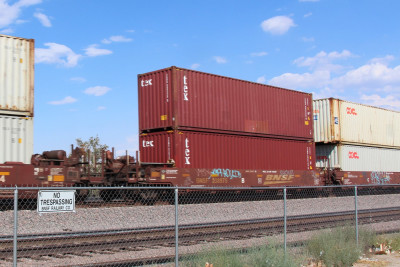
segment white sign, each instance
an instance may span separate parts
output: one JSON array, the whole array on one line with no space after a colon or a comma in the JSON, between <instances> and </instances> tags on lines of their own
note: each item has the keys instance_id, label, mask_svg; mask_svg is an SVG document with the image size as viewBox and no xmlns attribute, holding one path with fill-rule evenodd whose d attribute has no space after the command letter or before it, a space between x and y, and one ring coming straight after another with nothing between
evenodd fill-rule
<instances>
[{"instance_id":1,"label":"white sign","mask_svg":"<svg viewBox=\"0 0 400 267\"><path fill-rule=\"evenodd\" d=\"M39 213L58 212L75 212L75 190L40 190L38 193L37 206L37 210Z\"/></svg>"}]
</instances>

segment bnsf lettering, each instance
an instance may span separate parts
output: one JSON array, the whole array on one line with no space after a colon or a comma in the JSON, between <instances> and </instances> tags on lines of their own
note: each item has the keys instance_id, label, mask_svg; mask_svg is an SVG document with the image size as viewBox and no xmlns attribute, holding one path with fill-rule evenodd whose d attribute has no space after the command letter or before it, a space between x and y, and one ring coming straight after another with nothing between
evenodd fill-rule
<instances>
[{"instance_id":1,"label":"bnsf lettering","mask_svg":"<svg viewBox=\"0 0 400 267\"><path fill-rule=\"evenodd\" d=\"M348 107L346 109L346 113L352 115L357 115L356 110L354 108Z\"/></svg>"},{"instance_id":2,"label":"bnsf lettering","mask_svg":"<svg viewBox=\"0 0 400 267\"><path fill-rule=\"evenodd\" d=\"M270 174L272 175L267 175L266 178L267 181L288 181L293 180L295 176L293 175L274 175Z\"/></svg>"},{"instance_id":3,"label":"bnsf lettering","mask_svg":"<svg viewBox=\"0 0 400 267\"><path fill-rule=\"evenodd\" d=\"M358 152L349 152L349 158L352 159L359 159L359 157L357 153Z\"/></svg>"},{"instance_id":4,"label":"bnsf lettering","mask_svg":"<svg viewBox=\"0 0 400 267\"><path fill-rule=\"evenodd\" d=\"M143 141L142 145L144 146L142 147L154 147L154 141Z\"/></svg>"},{"instance_id":5,"label":"bnsf lettering","mask_svg":"<svg viewBox=\"0 0 400 267\"><path fill-rule=\"evenodd\" d=\"M141 87L151 86L152 84L152 79L148 79L150 80L142 80L141 83Z\"/></svg>"},{"instance_id":6,"label":"bnsf lettering","mask_svg":"<svg viewBox=\"0 0 400 267\"><path fill-rule=\"evenodd\" d=\"M187 77L185 76L183 76L183 97L184 101L188 101L189 100L188 97L188 92Z\"/></svg>"}]
</instances>

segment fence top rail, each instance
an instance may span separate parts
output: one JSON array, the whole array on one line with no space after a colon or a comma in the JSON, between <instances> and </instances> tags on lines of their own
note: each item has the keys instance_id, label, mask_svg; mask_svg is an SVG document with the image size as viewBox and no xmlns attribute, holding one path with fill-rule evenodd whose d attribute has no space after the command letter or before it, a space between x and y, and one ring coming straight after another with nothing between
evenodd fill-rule
<instances>
[{"instance_id":1,"label":"fence top rail","mask_svg":"<svg viewBox=\"0 0 400 267\"><path fill-rule=\"evenodd\" d=\"M281 190L285 189L289 190L312 189L340 189L340 188L344 189L365 188L377 188L396 187L400 187L400 184L385 184L383 185L350 185L320 186L286 187L183 187L153 186L99 186L85 187L87 186L79 187L45 187L31 186L33 187L26 186L4 187L0 186L0 190L65 190L122 190L126 189L133 190L173 190L177 189L180 190L211 190L215 191L222 190L238 191L245 190Z\"/></svg>"}]
</instances>

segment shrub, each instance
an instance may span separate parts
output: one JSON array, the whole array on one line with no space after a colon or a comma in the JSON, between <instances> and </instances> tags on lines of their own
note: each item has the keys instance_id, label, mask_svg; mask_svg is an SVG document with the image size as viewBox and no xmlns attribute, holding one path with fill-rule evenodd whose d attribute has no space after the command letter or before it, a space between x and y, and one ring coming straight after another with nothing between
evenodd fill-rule
<instances>
[{"instance_id":1,"label":"shrub","mask_svg":"<svg viewBox=\"0 0 400 267\"><path fill-rule=\"evenodd\" d=\"M350 227L346 226L333 229L329 231L325 231L314 236L312 238L307 244L307 248L310 253L315 259L322 260L326 266L350 266L357 261L367 247L374 243L376 238L374 234L365 230L359 230L359 246L357 246L356 241L355 231L354 227Z\"/></svg>"},{"instance_id":2,"label":"shrub","mask_svg":"<svg viewBox=\"0 0 400 267\"><path fill-rule=\"evenodd\" d=\"M252 266L275 267L283 267L300 266L300 262L295 261L287 252L286 258L285 256L284 249L275 245L266 245L261 247L253 248L249 251L247 259L244 266Z\"/></svg>"},{"instance_id":3,"label":"shrub","mask_svg":"<svg viewBox=\"0 0 400 267\"><path fill-rule=\"evenodd\" d=\"M210 251L205 251L198 254L189 258L189 257L185 258L181 261L185 264L182 266L195 267L199 266L204 267L207 262L213 264L213 267L225 266L236 267L244 267L240 259L239 254L233 252L226 249L216 248Z\"/></svg>"},{"instance_id":4,"label":"shrub","mask_svg":"<svg viewBox=\"0 0 400 267\"><path fill-rule=\"evenodd\" d=\"M283 248L273 245L266 245L264 246L251 248L243 252L222 248L216 248L210 251L205 251L189 258L182 259L183 266L196 267L194 266L204 267L207 262L214 265L212 267L223 267L227 266L232 267L248 267L252 266L269 267L296 267L300 266L300 262L295 261L289 254L285 257Z\"/></svg>"}]
</instances>

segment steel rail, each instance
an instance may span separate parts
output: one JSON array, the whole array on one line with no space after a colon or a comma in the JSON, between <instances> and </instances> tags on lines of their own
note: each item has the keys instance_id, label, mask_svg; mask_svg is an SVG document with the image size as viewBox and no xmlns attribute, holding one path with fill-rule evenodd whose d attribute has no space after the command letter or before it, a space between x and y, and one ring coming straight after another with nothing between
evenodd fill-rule
<instances>
[{"instance_id":1,"label":"steel rail","mask_svg":"<svg viewBox=\"0 0 400 267\"><path fill-rule=\"evenodd\" d=\"M18 236L18 257L46 256L75 253L79 254L90 251L129 249L134 250L138 247L142 249L155 246L175 247L175 227L170 225L165 227L152 227L90 232L62 233L23 235ZM233 239L241 239L278 234L282 233L284 224L283 217L241 220L210 223L179 225L179 245L189 245L200 242ZM287 216L287 227L288 233L307 231L354 223L355 216L353 211L347 211L294 216ZM362 210L358 212L358 219L360 224L366 224L400 219L400 207L393 208ZM0 252L1 258L11 258L13 254L13 236L2 236L0 240Z\"/></svg>"}]
</instances>

